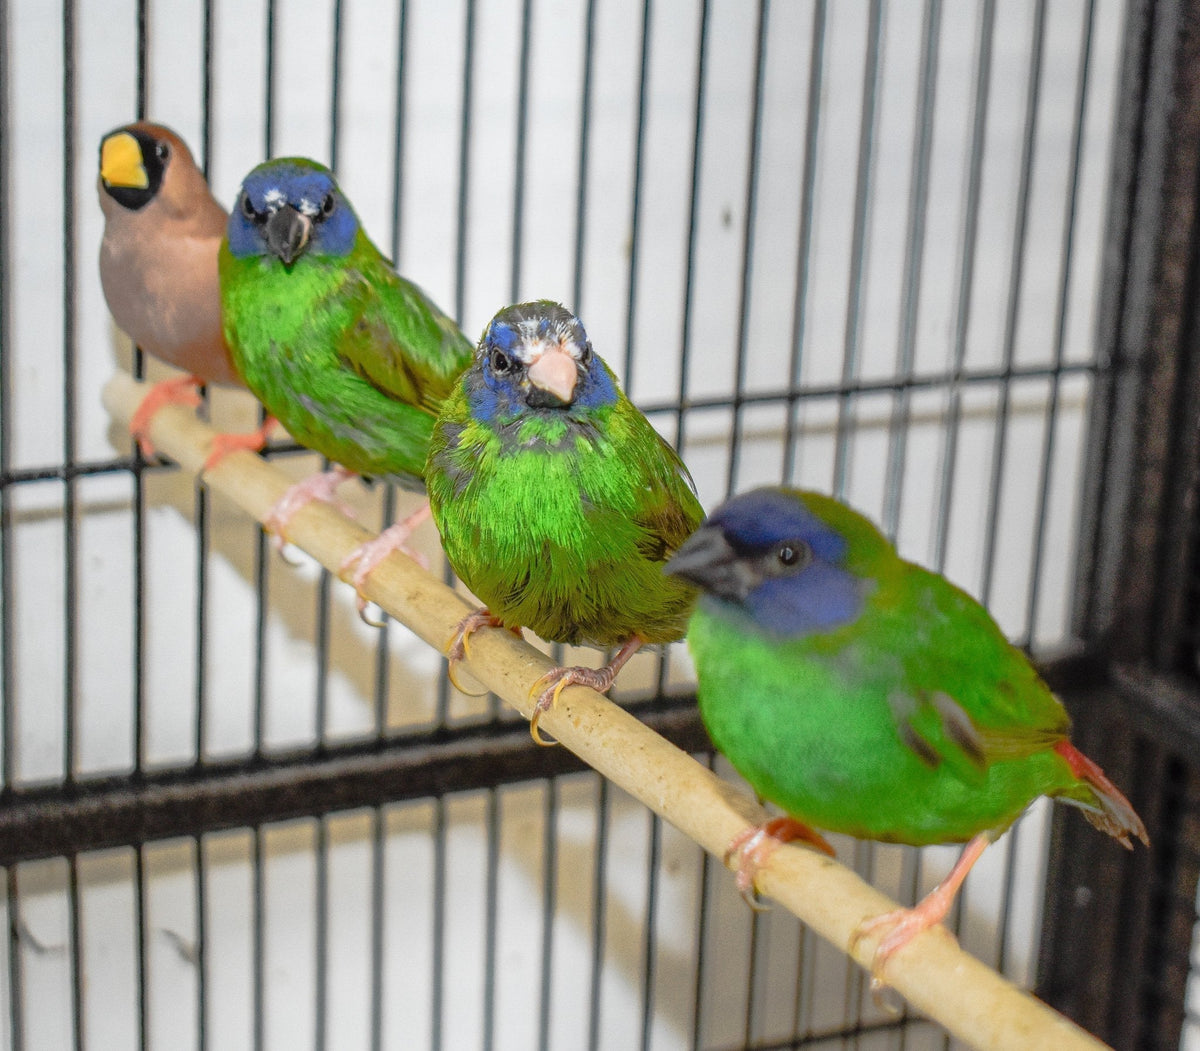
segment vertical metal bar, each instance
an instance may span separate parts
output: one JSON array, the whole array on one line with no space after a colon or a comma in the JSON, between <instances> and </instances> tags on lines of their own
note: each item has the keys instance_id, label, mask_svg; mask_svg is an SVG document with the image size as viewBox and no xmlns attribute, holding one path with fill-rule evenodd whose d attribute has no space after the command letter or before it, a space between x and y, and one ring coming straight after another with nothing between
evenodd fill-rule
<instances>
[{"instance_id":1,"label":"vertical metal bar","mask_svg":"<svg viewBox=\"0 0 1200 1051\"><path fill-rule=\"evenodd\" d=\"M530 46L532 11L532 0L522 0L518 66L517 122L515 131L511 261L509 292L509 301L515 303L519 300L522 258L527 138L529 118L528 108L529 100Z\"/></svg>"},{"instance_id":2,"label":"vertical metal bar","mask_svg":"<svg viewBox=\"0 0 1200 1051\"><path fill-rule=\"evenodd\" d=\"M10 209L9 89L11 44L8 31L8 0L0 0L0 131L0 230L0 478L7 478L11 460L12 414L12 360L10 288L8 276L11 272L10 261L9 213ZM12 786L16 767L16 708L13 646L15 617L14 602L12 514L11 487L0 480L0 658L0 787L6 790ZM10 868L7 875L11 893L16 889L14 869ZM14 946L10 944L10 964ZM14 905L10 898L10 914Z\"/></svg>"},{"instance_id":3,"label":"vertical metal bar","mask_svg":"<svg viewBox=\"0 0 1200 1051\"><path fill-rule=\"evenodd\" d=\"M870 199L882 22L882 0L871 0L868 18L863 80L863 98L859 140L849 282L841 380L843 386L849 386L856 374L859 354L859 329L862 307L863 281L867 253L868 209ZM844 496L848 482L849 460L849 438L852 427L849 415L851 395L845 391L838 398L833 484L834 495Z\"/></svg>"},{"instance_id":4,"label":"vertical metal bar","mask_svg":"<svg viewBox=\"0 0 1200 1051\"><path fill-rule=\"evenodd\" d=\"M139 843L134 845L134 895L135 925L138 957L136 967L138 1027L138 1047L143 1051L149 1047L149 1013L147 960L149 951L147 921L147 888L145 870L145 846Z\"/></svg>"},{"instance_id":5,"label":"vertical metal bar","mask_svg":"<svg viewBox=\"0 0 1200 1051\"><path fill-rule=\"evenodd\" d=\"M768 0L759 0L757 16L754 85L747 164L747 181L743 230L743 247L739 294L737 343L735 353L734 389L732 395L733 418L730 440L726 492L730 494L735 491L741 449L743 422L743 396L746 382L754 243L757 209L758 175L767 43L767 29L769 21Z\"/></svg>"},{"instance_id":6,"label":"vertical metal bar","mask_svg":"<svg viewBox=\"0 0 1200 1051\"><path fill-rule=\"evenodd\" d=\"M651 38L651 0L644 0L638 66L638 81L630 213L629 262L627 273L627 301L624 342L623 378L627 396L633 397L635 351L641 240L641 206L643 179ZM655 693L662 696L665 686L667 666L667 651L665 647L656 651ZM583 229L580 225L578 257L582 261ZM583 215L582 188L578 215ZM576 273L576 284L581 285L581 272ZM680 447L682 437L677 435L676 448ZM604 659L610 659L611 652Z\"/></svg>"},{"instance_id":7,"label":"vertical metal bar","mask_svg":"<svg viewBox=\"0 0 1200 1051\"><path fill-rule=\"evenodd\" d=\"M74 1051L83 1051L86 1046L85 1034L84 979L80 890L77 854L67 856L70 962L72 1007L72 1044Z\"/></svg>"},{"instance_id":8,"label":"vertical metal bar","mask_svg":"<svg viewBox=\"0 0 1200 1051\"><path fill-rule=\"evenodd\" d=\"M388 729L388 714L391 619L380 609L377 635L375 641L375 665L373 711L373 728L376 739L381 741L386 737ZM382 521L387 524L396 520L396 487L394 483L377 482L384 487L382 513Z\"/></svg>"},{"instance_id":9,"label":"vertical metal bar","mask_svg":"<svg viewBox=\"0 0 1200 1051\"><path fill-rule=\"evenodd\" d=\"M408 36L408 5L406 0L400 0L398 14L397 43L397 65L395 89L396 122L392 156L393 174L393 198L391 248L392 259L399 268L403 215L404 164L406 143Z\"/></svg>"},{"instance_id":10,"label":"vertical metal bar","mask_svg":"<svg viewBox=\"0 0 1200 1051\"><path fill-rule=\"evenodd\" d=\"M385 877L386 815L381 807L376 807L372 813L371 858L371 950L370 1027L370 1051L383 1051L383 969L386 913L385 894Z\"/></svg>"},{"instance_id":11,"label":"vertical metal bar","mask_svg":"<svg viewBox=\"0 0 1200 1051\"><path fill-rule=\"evenodd\" d=\"M590 972L588 1016L588 1051L596 1051L600 1048L601 1018L601 997L607 923L607 868L609 837L608 825L611 806L609 783L606 779L597 775L596 836L594 847L593 892L592 956Z\"/></svg>"},{"instance_id":12,"label":"vertical metal bar","mask_svg":"<svg viewBox=\"0 0 1200 1051\"><path fill-rule=\"evenodd\" d=\"M686 246L685 278L680 331L680 377L678 389L678 407L676 411L676 448L682 451L685 445L687 386L690 373L691 310L694 291L696 259L696 232L698 228L701 166L706 95L705 94L710 0L701 0L698 33L699 42L694 93L694 116L692 162L689 196L689 219ZM646 19L644 23L648 30L650 0L646 0Z\"/></svg>"},{"instance_id":13,"label":"vertical metal bar","mask_svg":"<svg viewBox=\"0 0 1200 1051\"><path fill-rule=\"evenodd\" d=\"M1035 515L1035 532L1026 609L1026 645L1030 645L1034 638L1045 544L1045 530L1050 480L1055 450L1062 364L1064 356L1068 305L1070 294L1080 174L1083 161L1083 144L1090 79L1095 12L1095 0L1089 0L1083 20L1075 98L1075 116L1071 146L1071 173L1064 210L1053 357L1055 371L1050 379L1050 395L1047 407L1040 468L1040 482ZM1015 869L1020 827L1013 829L1004 878L1005 891L998 920L997 967L1002 970L1008 965L1009 931L1011 912L1011 888L1015 880Z\"/></svg>"},{"instance_id":14,"label":"vertical metal bar","mask_svg":"<svg viewBox=\"0 0 1200 1051\"><path fill-rule=\"evenodd\" d=\"M340 158L340 119L342 86L341 81L343 31L343 0L334 0L332 15L331 39L331 83L330 106L330 134L329 149L330 167L336 172Z\"/></svg>"},{"instance_id":15,"label":"vertical metal bar","mask_svg":"<svg viewBox=\"0 0 1200 1051\"><path fill-rule=\"evenodd\" d=\"M511 262L508 301L514 303L520 299L520 280L522 261L527 142L529 117L530 40L531 36L532 0L522 0L518 68L517 120L514 138L514 177L511 238ZM489 717L494 720L500 717L503 705L497 695L489 692L487 699ZM464 128L463 151L465 160L469 132ZM465 225L465 211L461 217Z\"/></svg>"},{"instance_id":16,"label":"vertical metal bar","mask_svg":"<svg viewBox=\"0 0 1200 1051\"><path fill-rule=\"evenodd\" d=\"M843 1028L851 1033L860 1029L862 1020L862 998L863 986L862 971L850 957L846 957L843 962L844 973L843 998ZM868 883L873 882L876 855L874 843L863 840L855 840L853 847L853 857L852 868ZM859 1046L856 1039L851 1046Z\"/></svg>"},{"instance_id":17,"label":"vertical metal bar","mask_svg":"<svg viewBox=\"0 0 1200 1051\"><path fill-rule=\"evenodd\" d=\"M812 1031L811 1013L815 995L817 969L815 962L813 948L815 941L815 934L806 926L802 926L798 948L796 993L793 1006L792 1033L797 1041Z\"/></svg>"},{"instance_id":18,"label":"vertical metal bar","mask_svg":"<svg viewBox=\"0 0 1200 1051\"><path fill-rule=\"evenodd\" d=\"M1083 142L1090 80L1095 8L1095 0L1089 0L1083 22L1079 52L1080 56L1075 99L1075 116L1071 144L1071 174L1065 202L1061 242L1053 354L1054 371L1050 379L1050 396L1047 408L1040 469L1040 482L1035 522L1036 523L1029 592L1027 597L1026 618L1029 642L1033 638L1038 607L1041 571L1044 553L1046 516L1049 499L1049 487L1057 433L1057 421L1071 284L1080 173L1083 162Z\"/></svg>"},{"instance_id":19,"label":"vertical metal bar","mask_svg":"<svg viewBox=\"0 0 1200 1051\"><path fill-rule=\"evenodd\" d=\"M24 1045L23 1017L24 1013L20 932L21 928L19 896L16 865L7 867L5 875L7 909L8 913L7 950L9 978L9 1036L11 1051L23 1051Z\"/></svg>"},{"instance_id":20,"label":"vertical metal bar","mask_svg":"<svg viewBox=\"0 0 1200 1051\"><path fill-rule=\"evenodd\" d=\"M492 1051L495 1035L495 979L497 948L497 907L500 825L498 788L486 789L485 821L486 825L485 895L485 922L483 1004L482 1015L483 1028L481 1045L484 1051Z\"/></svg>"},{"instance_id":21,"label":"vertical metal bar","mask_svg":"<svg viewBox=\"0 0 1200 1051\"><path fill-rule=\"evenodd\" d=\"M274 117L275 65L276 25L276 0L267 0L265 15L265 48L264 139L264 156L270 157L272 155L275 136Z\"/></svg>"},{"instance_id":22,"label":"vertical metal bar","mask_svg":"<svg viewBox=\"0 0 1200 1051\"><path fill-rule=\"evenodd\" d=\"M75 347L76 337L74 180L75 176L74 111L75 79L75 13L73 0L62 0L63 55L63 175L62 186L63 254L62 258L63 302L62 332L63 344L63 461L65 469L74 466L76 455L76 403ZM78 557L76 482L69 474L63 484L64 558L63 628L64 640L63 694L64 698L64 742L63 751L64 779L69 783L75 779L78 756L77 726L78 718L78 640L77 635Z\"/></svg>"},{"instance_id":23,"label":"vertical metal bar","mask_svg":"<svg viewBox=\"0 0 1200 1051\"><path fill-rule=\"evenodd\" d=\"M195 761L198 765L204 763L206 748L207 628L207 573L210 544L208 489L197 476L193 489L197 543L196 558L195 645L195 678L193 744ZM210 178L212 163L212 116L213 94L214 0L205 0L203 7L202 123L200 148L201 170L207 182Z\"/></svg>"},{"instance_id":24,"label":"vertical metal bar","mask_svg":"<svg viewBox=\"0 0 1200 1051\"><path fill-rule=\"evenodd\" d=\"M584 248L586 240L586 211L588 187L592 89L595 43L595 16L596 0L587 0L584 43L583 66L580 106L580 131L578 161L578 188L576 202L574 262L573 269L572 298L573 310L581 313L585 308L582 302L582 290L584 259ZM627 381L629 374L627 369L625 376Z\"/></svg>"},{"instance_id":25,"label":"vertical metal bar","mask_svg":"<svg viewBox=\"0 0 1200 1051\"><path fill-rule=\"evenodd\" d=\"M711 912L712 860L705 851L699 850L700 866L698 896L699 907L696 923L696 963L692 994L692 1028L690 1044L691 1051L700 1051L703 1046L705 1015L705 986L708 970L708 958L706 933ZM713 769L715 756L709 752L707 763L709 770Z\"/></svg>"},{"instance_id":26,"label":"vertical metal bar","mask_svg":"<svg viewBox=\"0 0 1200 1051\"><path fill-rule=\"evenodd\" d=\"M461 108L458 165L456 251L454 276L455 296L455 317L461 323L465 308L466 254L470 177L470 150L472 127L476 0L466 0L462 78L463 91Z\"/></svg>"},{"instance_id":27,"label":"vertical metal bar","mask_svg":"<svg viewBox=\"0 0 1200 1051\"><path fill-rule=\"evenodd\" d=\"M431 1051L440 1051L442 1044L445 968L445 930L447 865L446 850L447 818L445 797L439 795L435 801L433 836L434 840L432 962L431 1044Z\"/></svg>"},{"instance_id":28,"label":"vertical metal bar","mask_svg":"<svg viewBox=\"0 0 1200 1051\"><path fill-rule=\"evenodd\" d=\"M554 923L557 901L559 782L557 778L551 778L546 785L543 844L542 897L542 932L540 990L538 1016L538 1051L548 1051L553 971L552 967Z\"/></svg>"},{"instance_id":29,"label":"vertical metal bar","mask_svg":"<svg viewBox=\"0 0 1200 1051\"><path fill-rule=\"evenodd\" d=\"M784 439L784 459L782 480L786 482L794 478L798 467L796 423L798 408L796 395L800 387L803 366L808 300L809 275L814 209L815 183L824 60L824 40L827 11L827 0L814 0L811 34L807 93L804 149L802 165L796 287L794 299L788 387L789 397Z\"/></svg>"},{"instance_id":30,"label":"vertical metal bar","mask_svg":"<svg viewBox=\"0 0 1200 1051\"><path fill-rule=\"evenodd\" d=\"M208 1051L207 963L207 918L206 860L203 838L198 835L193 837L195 856L195 892L196 912L195 955L197 1010L197 1051Z\"/></svg>"},{"instance_id":31,"label":"vertical metal bar","mask_svg":"<svg viewBox=\"0 0 1200 1051\"><path fill-rule=\"evenodd\" d=\"M748 950L748 966L746 970L746 990L743 1023L743 1044L748 1048L755 1042L755 1019L761 1006L760 1001L761 988L759 959L764 941L763 928L764 918L761 913L752 910L750 918L750 934Z\"/></svg>"},{"instance_id":32,"label":"vertical metal bar","mask_svg":"<svg viewBox=\"0 0 1200 1051\"><path fill-rule=\"evenodd\" d=\"M134 440L132 469L133 493L133 522L132 581L134 597L132 616L132 640L133 690L131 700L134 717L134 737L132 747L135 769L141 771L144 761L144 736L146 639L145 534L146 522L144 464L140 444ZM141 120L146 117L148 90L148 0L137 0L137 28L136 117ZM140 347L133 345L133 370L136 378L143 379L145 371L145 356Z\"/></svg>"},{"instance_id":33,"label":"vertical metal bar","mask_svg":"<svg viewBox=\"0 0 1200 1051\"><path fill-rule=\"evenodd\" d=\"M978 243L978 222L989 103L996 0L983 0L980 12L971 140L964 210L964 227L960 251L951 370L952 378L946 417L946 441L942 464L932 558L934 568L940 572L944 569L947 555L949 521L957 456L962 397L961 380L966 358L967 337L971 315L975 259Z\"/></svg>"},{"instance_id":34,"label":"vertical metal bar","mask_svg":"<svg viewBox=\"0 0 1200 1051\"><path fill-rule=\"evenodd\" d=\"M314 647L316 656L314 710L314 737L317 750L324 749L326 734L330 661L330 607L331 575L327 569L320 567L315 599ZM332 34L329 159L331 169L337 170L339 163L342 44L342 0L334 0ZM328 860L324 851L318 851L316 862L318 885L323 881ZM323 470L331 467L327 458L322 465ZM323 1012L324 1004L320 1001L317 1009ZM323 908L324 902L319 900L317 908Z\"/></svg>"},{"instance_id":35,"label":"vertical metal bar","mask_svg":"<svg viewBox=\"0 0 1200 1051\"><path fill-rule=\"evenodd\" d=\"M328 1000L329 991L328 968L329 934L328 904L329 900L328 869L329 833L327 816L317 816L314 837L316 879L315 894L314 981L314 1051L323 1051L328 1046L327 1035Z\"/></svg>"},{"instance_id":36,"label":"vertical metal bar","mask_svg":"<svg viewBox=\"0 0 1200 1051\"><path fill-rule=\"evenodd\" d=\"M649 813L650 837L648 856L648 870L647 891L643 939L641 1026L641 1051L650 1051L654 1013L657 954L657 917L660 877L662 826L661 820L657 814Z\"/></svg>"},{"instance_id":37,"label":"vertical metal bar","mask_svg":"<svg viewBox=\"0 0 1200 1051\"><path fill-rule=\"evenodd\" d=\"M1019 315L1028 221L1030 191L1036 142L1046 15L1046 0L1037 0L1034 13L1019 182L1014 234L1009 269L1009 287L1002 347L1002 377L997 415L984 543L981 599L985 607L989 603L994 575L999 506L1007 447L1007 427L1011 397L1011 380Z\"/></svg>"},{"instance_id":38,"label":"vertical metal bar","mask_svg":"<svg viewBox=\"0 0 1200 1051\"><path fill-rule=\"evenodd\" d=\"M633 373L641 235L641 199L643 175L651 19L651 0L644 1L639 57L638 86L630 212L629 262L627 274L627 299L623 374L626 394L632 398ZM582 229L580 229L579 254L582 258Z\"/></svg>"},{"instance_id":39,"label":"vertical metal bar","mask_svg":"<svg viewBox=\"0 0 1200 1051\"><path fill-rule=\"evenodd\" d=\"M149 39L148 28L148 0L137 0L136 9L136 23L137 27L136 38L136 75L135 115L138 120L146 119L148 108L148 43ZM135 347L135 358L140 360L141 354L140 349ZM135 373L141 379L140 370Z\"/></svg>"},{"instance_id":40,"label":"vertical metal bar","mask_svg":"<svg viewBox=\"0 0 1200 1051\"><path fill-rule=\"evenodd\" d=\"M9 0L0 0L0 180L0 479L7 476L11 454L11 382L12 378L9 243L10 152L8 129L10 125L9 96L11 41L9 37ZM11 498L9 485L0 482L0 686L0 749L0 777L4 791L12 786L15 770L15 713L13 648L14 628L12 557ZM11 865L5 869L5 902L7 910L8 1032L11 1051L24 1051L23 1019L24 1015L22 968L20 945L20 903L16 865Z\"/></svg>"},{"instance_id":41,"label":"vertical metal bar","mask_svg":"<svg viewBox=\"0 0 1200 1051\"><path fill-rule=\"evenodd\" d=\"M264 748L266 688L267 587L269 548L265 531L255 528L255 586L257 602L254 643L254 686L253 755L261 758ZM275 74L276 0L267 0L265 26L264 154L267 158L273 155L274 135L274 86ZM261 1028L255 1034L261 1048ZM256 831L256 850L259 835Z\"/></svg>"},{"instance_id":42,"label":"vertical metal bar","mask_svg":"<svg viewBox=\"0 0 1200 1051\"><path fill-rule=\"evenodd\" d=\"M252 1005L253 1051L265 1051L265 858L262 827L256 824L252 830Z\"/></svg>"},{"instance_id":43,"label":"vertical metal bar","mask_svg":"<svg viewBox=\"0 0 1200 1051\"><path fill-rule=\"evenodd\" d=\"M457 203L456 251L454 278L455 292L454 316L461 326L465 307L465 282L469 189L469 156L471 132L471 114L473 99L473 67L475 24L475 0L467 0L464 23L463 94L461 103ZM436 721L438 725L445 726L448 720L449 702L449 685L447 666L443 663L439 675ZM453 586L454 577L448 562L444 569L443 578L448 585ZM439 844L437 849L444 850L444 844ZM496 704L493 698L489 705Z\"/></svg>"},{"instance_id":44,"label":"vertical metal bar","mask_svg":"<svg viewBox=\"0 0 1200 1051\"><path fill-rule=\"evenodd\" d=\"M401 1L398 12L397 48L397 67L395 91L396 112L392 159L393 171L393 197L391 225L390 254L395 266L399 269L401 238L403 196L404 130L406 111L407 51L407 3ZM381 739L386 736L389 686L391 621L386 612L380 610L380 626L376 640L376 655L374 711L375 735ZM383 498L383 522L393 522L396 515L396 486L388 483Z\"/></svg>"},{"instance_id":45,"label":"vertical metal bar","mask_svg":"<svg viewBox=\"0 0 1200 1051\"><path fill-rule=\"evenodd\" d=\"M940 0L926 0L924 27L913 155L905 254L901 293L902 310L895 375L899 388L894 396L892 417L889 428L889 448L882 519L883 531L891 537L898 532L910 412L910 391L906 383L912 376L921 288L921 280L929 184L929 170L936 96L941 5Z\"/></svg>"}]
</instances>

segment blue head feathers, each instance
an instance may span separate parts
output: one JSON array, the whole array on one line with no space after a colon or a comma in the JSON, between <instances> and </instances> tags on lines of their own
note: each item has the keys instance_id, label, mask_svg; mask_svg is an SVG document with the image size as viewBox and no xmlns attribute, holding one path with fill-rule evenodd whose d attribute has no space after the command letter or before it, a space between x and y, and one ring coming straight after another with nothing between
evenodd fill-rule
<instances>
[{"instance_id":1,"label":"blue head feathers","mask_svg":"<svg viewBox=\"0 0 1200 1051\"><path fill-rule=\"evenodd\" d=\"M664 571L695 582L718 603L740 607L759 628L782 637L795 637L830 631L856 620L872 584L855 575L845 564L848 547L846 539L807 506L800 491L764 487L738 496L718 508L669 561Z\"/></svg>"},{"instance_id":2,"label":"blue head feathers","mask_svg":"<svg viewBox=\"0 0 1200 1051\"><path fill-rule=\"evenodd\" d=\"M605 364L594 353L582 324L570 311L553 301L545 300L512 305L499 312L486 327L477 349L475 361L466 378L472 415L481 422L512 422L531 412L565 412L569 415L616 403L618 396L615 380Z\"/></svg>"},{"instance_id":3,"label":"blue head feathers","mask_svg":"<svg viewBox=\"0 0 1200 1051\"><path fill-rule=\"evenodd\" d=\"M341 192L331 170L305 158L280 158L264 162L247 175L228 223L229 249L236 258L276 255L288 266L301 255L343 257L353 249L359 227L357 216Z\"/></svg>"}]
</instances>

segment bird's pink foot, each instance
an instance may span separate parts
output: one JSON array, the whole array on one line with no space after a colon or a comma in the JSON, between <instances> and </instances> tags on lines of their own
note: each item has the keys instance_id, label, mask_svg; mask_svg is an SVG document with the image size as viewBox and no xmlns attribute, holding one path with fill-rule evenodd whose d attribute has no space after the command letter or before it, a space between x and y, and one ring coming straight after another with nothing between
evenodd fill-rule
<instances>
[{"instance_id":1,"label":"bird's pink foot","mask_svg":"<svg viewBox=\"0 0 1200 1051\"><path fill-rule=\"evenodd\" d=\"M142 400L132 417L129 425L130 433L139 443L143 456L154 456L155 450L148 437L148 431L153 417L167 404L177 404L194 408L202 403L198 388L203 382L199 377L190 375L161 381L153 385Z\"/></svg>"},{"instance_id":2,"label":"bird's pink foot","mask_svg":"<svg viewBox=\"0 0 1200 1051\"><path fill-rule=\"evenodd\" d=\"M365 615L367 601L363 593L367 577L381 561L396 550L406 555L428 571L428 563L423 555L408 548L406 542L415 529L431 515L430 504L426 501L421 507L403 520L395 523L372 540L360 545L345 558L339 568L340 574L355 569L351 580L357 594L357 606L360 617L373 626L382 626L380 622L370 621Z\"/></svg>"},{"instance_id":3,"label":"bird's pink foot","mask_svg":"<svg viewBox=\"0 0 1200 1051\"><path fill-rule=\"evenodd\" d=\"M883 971L889 959L922 932L942 922L947 914L967 874L992 840L986 832L970 840L947 877L913 908L900 908L865 921L858 926L850 940L850 951L854 951L859 941L865 936L883 933L876 947L871 966L872 990L879 990L884 986Z\"/></svg>"},{"instance_id":4,"label":"bird's pink foot","mask_svg":"<svg viewBox=\"0 0 1200 1051\"><path fill-rule=\"evenodd\" d=\"M530 699L536 697L530 723L531 736L537 744L547 746L557 743L542 737L538 726L541 715L555 706L563 689L570 685L583 685L602 693L607 692L621 669L643 644L643 640L635 634L627 640L607 664L597 670L578 666L555 667L539 678L530 690Z\"/></svg>"},{"instance_id":5,"label":"bird's pink foot","mask_svg":"<svg viewBox=\"0 0 1200 1051\"><path fill-rule=\"evenodd\" d=\"M755 899L757 874L772 852L782 844L799 840L805 842L832 857L836 856L833 848L824 837L808 826L787 816L775 818L741 833L728 846L724 858L727 864L737 857L736 885L744 900L753 908L759 908Z\"/></svg>"},{"instance_id":6,"label":"bird's pink foot","mask_svg":"<svg viewBox=\"0 0 1200 1051\"><path fill-rule=\"evenodd\" d=\"M220 433L214 436L209 453L202 468L202 473L209 471L231 453L240 450L260 452L266 444L270 431L278 423L274 417L267 416L260 427L255 431L247 433Z\"/></svg>"},{"instance_id":7,"label":"bird's pink foot","mask_svg":"<svg viewBox=\"0 0 1200 1051\"><path fill-rule=\"evenodd\" d=\"M455 632L445 650L448 660L448 676L451 682L460 692L467 693L458 682L455 676L455 666L465 658L469 658L469 638L476 631L484 627L504 627L503 622L491 613L487 607L482 607L463 618L456 627ZM521 628L517 625L508 628L518 639L522 638Z\"/></svg>"},{"instance_id":8,"label":"bird's pink foot","mask_svg":"<svg viewBox=\"0 0 1200 1051\"><path fill-rule=\"evenodd\" d=\"M290 487L272 508L264 522L264 527L272 536L272 541L277 549L282 549L285 541L285 530L291 519L300 509L315 500L329 503L349 517L354 517L354 512L349 506L336 498L335 490L343 482L355 474L340 465L335 465L332 469L314 474Z\"/></svg>"}]
</instances>

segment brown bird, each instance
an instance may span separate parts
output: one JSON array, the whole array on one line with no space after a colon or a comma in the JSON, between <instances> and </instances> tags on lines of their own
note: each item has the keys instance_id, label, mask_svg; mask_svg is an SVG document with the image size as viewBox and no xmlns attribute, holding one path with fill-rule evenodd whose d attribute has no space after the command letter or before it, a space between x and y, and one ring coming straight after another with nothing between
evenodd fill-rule
<instances>
[{"instance_id":1,"label":"brown bird","mask_svg":"<svg viewBox=\"0 0 1200 1051\"><path fill-rule=\"evenodd\" d=\"M156 384L136 411L129 427L147 456L153 451L145 435L152 416L168 402L199 405L198 384L245 386L232 363L222 332L217 255L227 225L227 213L213 197L185 142L163 125L140 121L112 130L101 139L98 195L106 223L100 250L100 277L106 300L116 324L142 349L168 364L187 371L188 375ZM252 435L221 435L209 463L234 448L262 449L272 419Z\"/></svg>"}]
</instances>

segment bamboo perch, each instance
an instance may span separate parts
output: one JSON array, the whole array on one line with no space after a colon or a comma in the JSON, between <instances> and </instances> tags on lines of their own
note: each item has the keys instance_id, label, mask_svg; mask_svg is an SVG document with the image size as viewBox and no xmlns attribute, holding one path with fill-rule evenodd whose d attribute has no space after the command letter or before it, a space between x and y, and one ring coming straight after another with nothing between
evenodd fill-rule
<instances>
[{"instance_id":1,"label":"bamboo perch","mask_svg":"<svg viewBox=\"0 0 1200 1051\"><path fill-rule=\"evenodd\" d=\"M765 813L749 798L590 688L572 686L564 690L556 707L541 718L542 730L720 859L735 836L765 819ZM1080 1051L1105 1047L1099 1041L962 950L942 926L924 933L887 963L887 982L915 1007L967 1043L980 1049ZM845 953L859 923L897 906L838 862L812 850L790 846L775 851L760 871L757 887ZM407 558L392 554L370 575L365 595L430 644L444 651L459 620L471 609L464 599ZM545 655L503 630L482 630L472 637L469 670L473 676L529 719L531 686L552 664ZM208 486L262 521L291 480L257 455L236 451L205 476ZM371 535L327 504L309 504L292 519L287 538L335 573L346 555ZM155 415L149 432L155 447L190 472L199 473L215 432L188 410L171 404ZM148 388L122 372L106 385L103 396L108 412L125 425ZM867 936L856 947L852 957L869 968L877 940Z\"/></svg>"}]
</instances>

